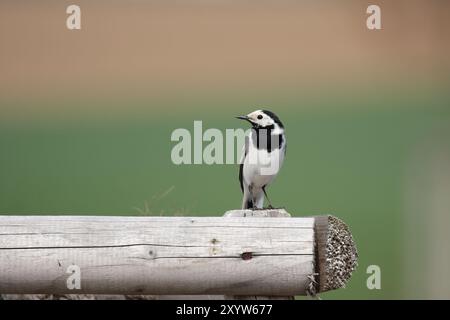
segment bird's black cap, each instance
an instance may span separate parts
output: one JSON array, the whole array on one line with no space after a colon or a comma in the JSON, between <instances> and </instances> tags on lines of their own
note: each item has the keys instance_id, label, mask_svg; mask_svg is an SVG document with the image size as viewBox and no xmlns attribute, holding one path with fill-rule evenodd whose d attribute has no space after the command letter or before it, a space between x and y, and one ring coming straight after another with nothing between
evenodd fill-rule
<instances>
[{"instance_id":1,"label":"bird's black cap","mask_svg":"<svg viewBox=\"0 0 450 320\"><path fill-rule=\"evenodd\" d=\"M276 123L282 128L284 128L284 126L281 121L278 117L277 115L272 112L268 110L260 110L264 113L273 119L275 123Z\"/></svg>"}]
</instances>

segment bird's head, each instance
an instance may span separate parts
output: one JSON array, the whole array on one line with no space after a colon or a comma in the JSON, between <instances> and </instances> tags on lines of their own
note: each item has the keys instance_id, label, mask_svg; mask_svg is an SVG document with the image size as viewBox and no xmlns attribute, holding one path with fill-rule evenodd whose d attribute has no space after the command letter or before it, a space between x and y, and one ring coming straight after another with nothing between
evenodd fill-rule
<instances>
[{"instance_id":1,"label":"bird's head","mask_svg":"<svg viewBox=\"0 0 450 320\"><path fill-rule=\"evenodd\" d=\"M280 120L273 112L266 110L257 110L255 111L248 114L249 115L235 117L239 119L245 120L251 123L253 128L258 129L266 129L283 130L284 126Z\"/></svg>"}]
</instances>

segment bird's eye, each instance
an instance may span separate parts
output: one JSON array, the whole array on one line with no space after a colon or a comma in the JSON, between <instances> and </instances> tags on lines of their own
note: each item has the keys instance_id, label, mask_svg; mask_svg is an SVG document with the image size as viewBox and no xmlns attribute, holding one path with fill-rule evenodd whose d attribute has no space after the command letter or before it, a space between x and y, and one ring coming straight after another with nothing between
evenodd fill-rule
<instances>
[{"instance_id":1,"label":"bird's eye","mask_svg":"<svg viewBox=\"0 0 450 320\"><path fill-rule=\"evenodd\" d=\"M260 120L264 117L262 115L258 115L257 118L258 119Z\"/></svg>"}]
</instances>

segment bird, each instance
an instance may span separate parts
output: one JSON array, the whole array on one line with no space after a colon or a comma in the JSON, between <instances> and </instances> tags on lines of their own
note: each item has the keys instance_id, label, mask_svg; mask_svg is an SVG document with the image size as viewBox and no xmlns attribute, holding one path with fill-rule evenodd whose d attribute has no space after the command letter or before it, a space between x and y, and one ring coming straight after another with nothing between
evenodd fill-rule
<instances>
[{"instance_id":1,"label":"bird","mask_svg":"<svg viewBox=\"0 0 450 320\"><path fill-rule=\"evenodd\" d=\"M284 126L279 117L272 112L267 110L257 110L243 116L237 116L236 118L247 121L251 124L251 130L245 137L241 159L239 165L239 178L241 190L243 194L242 209L263 209L264 205L264 197L268 200L268 208L273 208L270 200L267 194L266 189L271 182L276 178L284 162L286 150L286 138Z\"/></svg>"}]
</instances>

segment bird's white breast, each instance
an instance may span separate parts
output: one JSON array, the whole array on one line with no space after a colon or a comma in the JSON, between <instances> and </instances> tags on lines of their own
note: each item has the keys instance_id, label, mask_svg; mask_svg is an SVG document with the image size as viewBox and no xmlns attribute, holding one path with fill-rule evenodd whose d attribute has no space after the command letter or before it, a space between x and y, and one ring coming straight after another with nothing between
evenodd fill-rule
<instances>
[{"instance_id":1,"label":"bird's white breast","mask_svg":"<svg viewBox=\"0 0 450 320\"><path fill-rule=\"evenodd\" d=\"M280 148L278 148L269 152L265 149L258 149L254 143L250 142L248 152L244 162L243 174L244 180L247 185L252 185L258 188L262 187L271 183L272 181L278 173L284 161L285 148L285 144Z\"/></svg>"}]
</instances>

